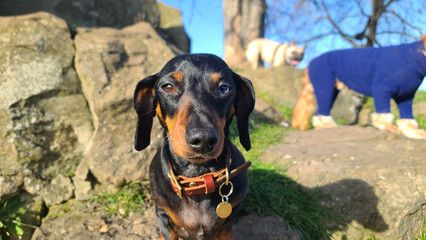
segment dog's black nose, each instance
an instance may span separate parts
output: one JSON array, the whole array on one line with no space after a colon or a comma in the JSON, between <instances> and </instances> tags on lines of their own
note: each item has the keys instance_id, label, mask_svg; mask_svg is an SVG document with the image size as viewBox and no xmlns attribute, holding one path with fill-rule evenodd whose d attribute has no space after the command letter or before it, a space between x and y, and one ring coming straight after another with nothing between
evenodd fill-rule
<instances>
[{"instance_id":1,"label":"dog's black nose","mask_svg":"<svg viewBox=\"0 0 426 240\"><path fill-rule=\"evenodd\" d=\"M188 130L185 137L187 142L192 148L195 152L205 154L203 153L208 153L213 150L217 143L218 142L218 138L216 130L213 128L193 128Z\"/></svg>"}]
</instances>

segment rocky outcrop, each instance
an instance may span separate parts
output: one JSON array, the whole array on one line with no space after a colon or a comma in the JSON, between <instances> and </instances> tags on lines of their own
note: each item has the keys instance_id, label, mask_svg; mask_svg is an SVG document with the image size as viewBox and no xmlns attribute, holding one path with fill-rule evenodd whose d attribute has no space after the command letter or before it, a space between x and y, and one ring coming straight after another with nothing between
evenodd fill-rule
<instances>
[{"instance_id":1,"label":"rocky outcrop","mask_svg":"<svg viewBox=\"0 0 426 240\"><path fill-rule=\"evenodd\" d=\"M133 92L137 82L143 78L159 71L166 61L174 56L171 50L150 24L142 22L122 29L104 28L79 28L73 41L66 21L50 14L41 12L35 14L13 17L0 17L0 26L0 97L0 197L3 202L16 194L26 201L25 208L30 209L24 217L29 224L40 225L41 216L47 211L43 206L50 208L74 198L81 199L88 199L95 185L110 184L117 186L133 181L147 178L147 168L158 143L162 138L162 130L155 121L151 146L141 153L134 150L133 143L136 124L136 114L133 109Z\"/></svg>"},{"instance_id":2,"label":"rocky outcrop","mask_svg":"<svg viewBox=\"0 0 426 240\"><path fill-rule=\"evenodd\" d=\"M85 0L33 0L31 4L25 4L17 2L13 0L0 1L0 16L9 16L33 13L42 11L51 13L66 21L70 27L74 36L77 27L91 27L95 28L102 27L122 28L140 22L145 22L151 25L173 49L177 53L190 53L190 40L184 29L181 17L181 12L177 9L164 4L155 0L93 0L89 1Z\"/></svg>"},{"instance_id":3,"label":"rocky outcrop","mask_svg":"<svg viewBox=\"0 0 426 240\"><path fill-rule=\"evenodd\" d=\"M160 19L158 8L155 0L124 0L120 1L110 0L94 0L90 1L80 0L35 0L30 4L20 4L13 0L0 1L0 15L9 16L33 13L42 11L51 13L66 21L72 28L79 27L110 27L121 28L125 26L131 25L136 22L143 21L150 23L154 26L158 26Z\"/></svg>"}]
</instances>

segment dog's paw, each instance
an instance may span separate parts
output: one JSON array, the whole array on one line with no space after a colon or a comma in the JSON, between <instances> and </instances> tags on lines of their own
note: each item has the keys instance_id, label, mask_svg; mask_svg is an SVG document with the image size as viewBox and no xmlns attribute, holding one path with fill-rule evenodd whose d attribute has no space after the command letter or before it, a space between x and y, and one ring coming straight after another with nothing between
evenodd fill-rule
<instances>
[{"instance_id":1,"label":"dog's paw","mask_svg":"<svg viewBox=\"0 0 426 240\"><path fill-rule=\"evenodd\" d=\"M403 135L409 138L418 139L426 139L426 131L418 128L418 124L416 120L414 119L398 119L396 123L398 127L398 128Z\"/></svg>"},{"instance_id":2,"label":"dog's paw","mask_svg":"<svg viewBox=\"0 0 426 240\"><path fill-rule=\"evenodd\" d=\"M388 130L396 133L400 133L400 131L397 127L392 124L394 117L392 113L372 113L371 116L372 125L377 128L383 130Z\"/></svg>"},{"instance_id":3,"label":"dog's paw","mask_svg":"<svg viewBox=\"0 0 426 240\"><path fill-rule=\"evenodd\" d=\"M332 117L330 116L318 115L314 115L312 119L312 123L315 129L329 128L336 127L337 125L334 121Z\"/></svg>"}]
</instances>

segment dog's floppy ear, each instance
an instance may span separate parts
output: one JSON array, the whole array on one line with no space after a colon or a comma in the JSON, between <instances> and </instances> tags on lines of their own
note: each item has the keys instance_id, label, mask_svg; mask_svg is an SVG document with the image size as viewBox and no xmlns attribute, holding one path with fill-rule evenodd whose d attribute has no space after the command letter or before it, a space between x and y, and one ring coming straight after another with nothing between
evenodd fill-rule
<instances>
[{"instance_id":1,"label":"dog's floppy ear","mask_svg":"<svg viewBox=\"0 0 426 240\"><path fill-rule=\"evenodd\" d=\"M154 87L158 77L157 74L148 77L142 80L137 84L134 94L134 107L137 113L138 117L135 139L135 148L138 152L144 149L150 144L150 136L153 122L153 118L155 115L154 103L155 99L155 92Z\"/></svg>"},{"instance_id":2,"label":"dog's floppy ear","mask_svg":"<svg viewBox=\"0 0 426 240\"><path fill-rule=\"evenodd\" d=\"M240 142L247 151L251 149L251 144L249 136L249 114L253 111L255 103L255 95L253 87L251 81L233 72L232 71L233 78L236 86L237 96L234 104L235 110L235 114L237 118L237 125L239 133Z\"/></svg>"}]
</instances>

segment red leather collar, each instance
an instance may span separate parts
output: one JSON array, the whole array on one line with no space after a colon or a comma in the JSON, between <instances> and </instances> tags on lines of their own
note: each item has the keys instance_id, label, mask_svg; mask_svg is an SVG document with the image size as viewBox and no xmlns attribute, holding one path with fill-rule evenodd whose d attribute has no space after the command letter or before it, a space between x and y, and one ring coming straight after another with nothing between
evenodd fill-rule
<instances>
[{"instance_id":1,"label":"red leather collar","mask_svg":"<svg viewBox=\"0 0 426 240\"><path fill-rule=\"evenodd\" d=\"M191 177L191 178L180 175L176 176L175 175L171 166L170 161L169 163L170 171L169 176L172 187L179 197L182 198L183 195L187 196L191 196L201 194L208 194L214 192L219 185L226 181L226 173L227 167L224 168L218 171L205 174L195 177ZM230 171L229 174L229 180L241 173L248 169L251 164L250 160L241 165L237 168ZM227 165L229 165L230 161L229 162Z\"/></svg>"}]
</instances>

